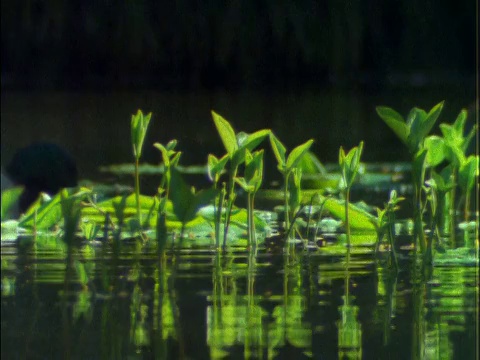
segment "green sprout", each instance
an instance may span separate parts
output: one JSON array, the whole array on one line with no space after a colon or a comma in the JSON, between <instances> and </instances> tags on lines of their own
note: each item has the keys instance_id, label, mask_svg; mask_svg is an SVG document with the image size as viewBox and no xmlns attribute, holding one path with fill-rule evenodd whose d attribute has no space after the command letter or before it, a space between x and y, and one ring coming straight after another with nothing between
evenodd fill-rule
<instances>
[{"instance_id":1,"label":"green sprout","mask_svg":"<svg viewBox=\"0 0 480 360\"><path fill-rule=\"evenodd\" d=\"M285 147L272 131L270 134L270 140L271 146L277 161L277 167L284 179L284 191L285 231L289 233L290 224L289 220L290 216L294 209L290 209L289 204L290 206L289 198L290 200L289 183L290 179L293 175L296 168L302 158L309 150L313 142L313 138L293 149L287 157ZM300 181L295 181L298 186L300 186ZM297 180L301 174L297 172Z\"/></svg>"},{"instance_id":2,"label":"green sprout","mask_svg":"<svg viewBox=\"0 0 480 360\"><path fill-rule=\"evenodd\" d=\"M385 234L387 235L387 239L389 243L391 251L393 262L394 267L398 270L398 263L394 244L395 234L395 211L399 209L398 203L405 199L402 197L398 197L396 191L393 189L390 193L389 200L384 209L377 208L377 222L376 224L378 241L376 247L376 252L378 252L380 244Z\"/></svg>"},{"instance_id":3,"label":"green sprout","mask_svg":"<svg viewBox=\"0 0 480 360\"><path fill-rule=\"evenodd\" d=\"M138 110L136 115L132 115L131 122L131 140L133 148L133 153L135 160L135 193L137 205L137 209L138 223L140 228L142 223L141 221L140 202L139 167L139 161L141 157L143 145L146 134L151 117L152 113L147 114L149 115L144 116L141 110Z\"/></svg>"},{"instance_id":4,"label":"green sprout","mask_svg":"<svg viewBox=\"0 0 480 360\"><path fill-rule=\"evenodd\" d=\"M181 152L174 151L177 144L177 140L172 140L165 146L160 143L155 143L154 146L161 152L164 169L164 173L157 193L164 196L160 200L157 209L157 238L160 254L165 246L166 236L166 205L169 198L171 184L172 168L177 167L181 154Z\"/></svg>"},{"instance_id":5,"label":"green sprout","mask_svg":"<svg viewBox=\"0 0 480 360\"><path fill-rule=\"evenodd\" d=\"M359 169L360 165L360 160L363 149L363 141L358 145L360 146L352 148L346 155L343 147L340 147L339 154L339 164L342 172L342 176L344 184L345 198L345 222L347 234L347 246L350 247L350 231L349 216L349 212L350 190L352 186Z\"/></svg>"},{"instance_id":6,"label":"green sprout","mask_svg":"<svg viewBox=\"0 0 480 360\"><path fill-rule=\"evenodd\" d=\"M226 218L225 220L223 246L225 249L228 234L228 230L230 222L231 213L236 196L235 191L235 179L237 176L238 168L245 160L246 150L252 151L269 135L271 131L267 129L259 130L252 134L248 134L241 132L236 134L229 122L221 116L213 111L212 112L212 118L225 148L229 159L230 168L228 172L229 178L226 211Z\"/></svg>"},{"instance_id":7,"label":"green sprout","mask_svg":"<svg viewBox=\"0 0 480 360\"><path fill-rule=\"evenodd\" d=\"M227 154L219 159L212 154L208 155L207 171L209 179L213 182L213 188L218 190L218 185L220 177L222 173L229 158ZM226 193L225 183L223 183L223 186L214 204L215 222L215 241L217 249L220 247L220 228L223 208L223 204L225 199Z\"/></svg>"},{"instance_id":8,"label":"green sprout","mask_svg":"<svg viewBox=\"0 0 480 360\"><path fill-rule=\"evenodd\" d=\"M254 200L256 192L258 191L261 185L263 177L263 157L264 151L262 150L254 152L253 154L246 150L245 163L245 172L244 177L238 177L234 179L244 190L247 194L247 203L248 225L248 231L249 247L252 246L256 247L256 238L254 216Z\"/></svg>"},{"instance_id":9,"label":"green sprout","mask_svg":"<svg viewBox=\"0 0 480 360\"><path fill-rule=\"evenodd\" d=\"M380 106L376 108L376 110L381 119L387 124L407 148L412 157L412 170L414 181L414 187L415 231L420 243L421 252L424 252L426 248L426 243L423 231L422 214L423 209L422 202L422 193L427 163L426 159L427 153L424 143L427 136L435 124L443 108L444 102L440 102L428 112L418 108L413 108L408 115L406 120L398 113L394 110L388 107Z\"/></svg>"}]
</instances>

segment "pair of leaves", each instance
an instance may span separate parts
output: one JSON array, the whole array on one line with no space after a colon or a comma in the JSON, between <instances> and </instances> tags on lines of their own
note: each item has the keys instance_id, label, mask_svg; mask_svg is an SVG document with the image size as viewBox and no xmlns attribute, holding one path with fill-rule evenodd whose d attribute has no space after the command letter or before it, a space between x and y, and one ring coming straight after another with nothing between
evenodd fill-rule
<instances>
[{"instance_id":1,"label":"pair of leaves","mask_svg":"<svg viewBox=\"0 0 480 360\"><path fill-rule=\"evenodd\" d=\"M236 134L229 122L220 115L211 110L212 118L229 157L234 167L236 167L244 162L246 150L252 151L269 135L271 131L267 129L257 131L251 134L241 133Z\"/></svg>"},{"instance_id":2,"label":"pair of leaves","mask_svg":"<svg viewBox=\"0 0 480 360\"><path fill-rule=\"evenodd\" d=\"M360 165L360 161L361 155L363 151L363 140L359 145L359 146L352 149L346 154L343 148L344 147L340 147L339 154L339 164L341 168L342 172L343 179L346 187L349 188L351 187L358 172Z\"/></svg>"},{"instance_id":3,"label":"pair of leaves","mask_svg":"<svg viewBox=\"0 0 480 360\"><path fill-rule=\"evenodd\" d=\"M442 102L433 107L428 114L424 110L417 108L412 109L409 114L406 121L404 119L399 113L389 107L381 106L376 108L377 113L380 117L394 132L397 136L408 148L411 154L415 154L423 145L422 144L425 138L432 129L442 110L444 102Z\"/></svg>"},{"instance_id":4,"label":"pair of leaves","mask_svg":"<svg viewBox=\"0 0 480 360\"><path fill-rule=\"evenodd\" d=\"M262 148L262 150L254 152L253 154L246 150L245 163L245 168L244 177L235 178L235 180L246 192L251 193L256 193L259 189L261 185L263 178L263 156L264 152Z\"/></svg>"},{"instance_id":5,"label":"pair of leaves","mask_svg":"<svg viewBox=\"0 0 480 360\"><path fill-rule=\"evenodd\" d=\"M464 131L467 115L467 110L462 110L455 121L452 125L446 124L441 124L440 128L442 132L447 150L446 157L457 166L461 166L466 160L465 154L469 144L476 132L476 126L474 126L468 134L464 137Z\"/></svg>"},{"instance_id":6,"label":"pair of leaves","mask_svg":"<svg viewBox=\"0 0 480 360\"><path fill-rule=\"evenodd\" d=\"M308 152L310 148L313 143L313 138L304 143L294 148L290 153L288 157L286 155L286 148L276 136L271 131L270 136L270 141L272 149L277 160L278 167L279 171L283 174L289 174L298 164L304 155Z\"/></svg>"},{"instance_id":7,"label":"pair of leaves","mask_svg":"<svg viewBox=\"0 0 480 360\"><path fill-rule=\"evenodd\" d=\"M197 213L200 208L210 203L214 199L217 194L217 189L209 189L200 191L195 193L185 182L179 172L175 168L171 168L171 181L170 198L173 205L173 211L178 220L179 220L183 223L187 223L195 218Z\"/></svg>"},{"instance_id":8,"label":"pair of leaves","mask_svg":"<svg viewBox=\"0 0 480 360\"><path fill-rule=\"evenodd\" d=\"M479 174L479 157L477 154L476 156L470 155L459 168L458 177L458 183L465 192L469 192L473 188L475 183L475 179Z\"/></svg>"},{"instance_id":9,"label":"pair of leaves","mask_svg":"<svg viewBox=\"0 0 480 360\"><path fill-rule=\"evenodd\" d=\"M131 122L131 141L132 141L134 157L138 160L140 159L142 151L144 141L148 126L151 119L152 112L144 116L141 110L138 110L136 115L132 115Z\"/></svg>"}]
</instances>

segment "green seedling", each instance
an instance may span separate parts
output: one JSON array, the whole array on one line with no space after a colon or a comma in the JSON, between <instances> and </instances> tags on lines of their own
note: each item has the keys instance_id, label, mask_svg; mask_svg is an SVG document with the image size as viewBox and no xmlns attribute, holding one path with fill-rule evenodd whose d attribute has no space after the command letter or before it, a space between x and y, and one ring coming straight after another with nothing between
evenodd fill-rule
<instances>
[{"instance_id":1,"label":"green seedling","mask_svg":"<svg viewBox=\"0 0 480 360\"><path fill-rule=\"evenodd\" d=\"M235 179L237 176L238 168L245 160L245 156L246 150L252 151L269 135L271 131L267 129L259 130L252 134L248 134L241 132L236 134L229 122L221 116L213 111L212 112L212 117L215 125L225 148L226 149L230 167L228 172L229 180L227 191L227 197L226 214L224 230L224 243L223 245L225 248L227 239L232 208L235 200Z\"/></svg>"},{"instance_id":2,"label":"green seedling","mask_svg":"<svg viewBox=\"0 0 480 360\"><path fill-rule=\"evenodd\" d=\"M219 190L219 194L214 204L215 220L215 242L217 249L220 247L220 228L222 221L222 216L223 206L226 194L226 188L224 182L221 191L219 188L219 180L221 175L224 171L225 166L229 159L228 154L219 159L212 154L208 154L208 158L207 171L209 179L213 182L213 188Z\"/></svg>"},{"instance_id":3,"label":"green seedling","mask_svg":"<svg viewBox=\"0 0 480 360\"><path fill-rule=\"evenodd\" d=\"M164 171L161 183L158 189L158 195L162 196L159 200L157 208L157 227L156 225L157 234L158 248L161 253L164 248L166 239L166 205L169 198L171 182L171 177L172 169L178 165L181 154L181 152L174 151L177 144L177 140L172 140L165 146L160 143L155 143L154 145L161 153L164 167Z\"/></svg>"},{"instance_id":4,"label":"green seedling","mask_svg":"<svg viewBox=\"0 0 480 360\"><path fill-rule=\"evenodd\" d=\"M339 154L339 163L341 170L344 184L345 202L345 222L347 234L347 244L350 248L350 232L349 213L350 191L360 166L360 160L363 149L363 141L358 145L360 146L352 148L346 155L343 147L340 147Z\"/></svg>"},{"instance_id":5,"label":"green seedling","mask_svg":"<svg viewBox=\"0 0 480 360\"><path fill-rule=\"evenodd\" d=\"M479 174L479 156L470 155L460 166L458 174L458 183L460 187L463 191L465 197L464 206L464 218L465 222L469 222L470 199L472 190L475 185L475 180Z\"/></svg>"},{"instance_id":6,"label":"green seedling","mask_svg":"<svg viewBox=\"0 0 480 360\"><path fill-rule=\"evenodd\" d=\"M141 227L142 221L140 209L140 202L139 198L140 196L139 173L139 161L141 157L143 145L146 134L151 117L152 113L147 114L149 115L144 116L141 110L137 110L137 114L131 116L131 140L133 148L133 153L135 161L135 192L137 203L138 222L138 226Z\"/></svg>"},{"instance_id":7,"label":"green seedling","mask_svg":"<svg viewBox=\"0 0 480 360\"><path fill-rule=\"evenodd\" d=\"M177 218L182 223L182 227L180 237L180 241L182 241L186 223L195 219L200 208L210 203L215 197L217 193L217 189L209 189L196 192L186 184L178 171L174 167L171 170L171 183L170 196L173 207L173 212Z\"/></svg>"},{"instance_id":8,"label":"green seedling","mask_svg":"<svg viewBox=\"0 0 480 360\"><path fill-rule=\"evenodd\" d=\"M442 123L440 126L445 142L446 152L446 158L452 163L454 183L459 175L459 169L463 168L462 182L459 181L459 184L465 192L466 206L469 206L469 196L470 191L465 191L468 187L462 186L468 184L469 169L475 164L467 165L467 158L466 152L470 143L473 138L476 131L476 124L466 136L464 134L465 125L467 117L467 110L462 110L457 117L455 121L452 125ZM455 210L455 186L450 190L451 204L450 215L454 220ZM468 160L470 162L476 162L473 160ZM454 222L452 222L452 226L454 227ZM466 212L464 216L468 216ZM473 181L474 177L470 179Z\"/></svg>"},{"instance_id":9,"label":"green seedling","mask_svg":"<svg viewBox=\"0 0 480 360\"><path fill-rule=\"evenodd\" d=\"M449 217L449 208L450 196L449 198L450 190L456 185L453 181L452 168L451 164L443 168L438 174L435 170L431 170L431 178L425 182L427 195L427 200L430 205L432 215L431 230L431 238L435 233L441 236L448 233ZM427 245L431 247L431 239Z\"/></svg>"},{"instance_id":10,"label":"green seedling","mask_svg":"<svg viewBox=\"0 0 480 360\"><path fill-rule=\"evenodd\" d=\"M284 191L285 231L289 233L290 222L289 221L293 211L289 208L290 202L289 182L291 177L297 176L297 181L293 180L300 187L300 181L301 173L297 172L297 175L293 175L296 168L302 158L309 150L313 142L313 138L293 149L287 157L285 147L277 137L271 131L270 136L270 140L271 146L277 161L277 167L284 179Z\"/></svg>"},{"instance_id":11,"label":"green seedling","mask_svg":"<svg viewBox=\"0 0 480 360\"><path fill-rule=\"evenodd\" d=\"M18 213L18 202L21 195L23 191L23 187L14 187L9 189L2 191L1 196L1 221L14 218L17 211Z\"/></svg>"},{"instance_id":12,"label":"green seedling","mask_svg":"<svg viewBox=\"0 0 480 360\"><path fill-rule=\"evenodd\" d=\"M408 115L406 120L398 113L394 110L390 108L382 106L377 107L376 110L381 119L389 126L408 149L412 157L412 168L415 192L414 190L415 227L416 238L419 239L421 251L424 252L426 248L426 243L423 231L422 214L423 209L421 197L427 164L426 158L427 152L424 143L427 136L435 124L443 108L444 101L435 106L428 112L418 108L413 108Z\"/></svg>"},{"instance_id":13,"label":"green seedling","mask_svg":"<svg viewBox=\"0 0 480 360\"><path fill-rule=\"evenodd\" d=\"M390 194L389 200L384 209L377 208L377 234L378 240L376 248L376 252L378 252L380 244L386 233L390 247L394 266L398 271L398 263L394 244L395 234L395 213L399 208L399 202L405 199L402 197L398 197L396 191L392 190Z\"/></svg>"},{"instance_id":14,"label":"green seedling","mask_svg":"<svg viewBox=\"0 0 480 360\"><path fill-rule=\"evenodd\" d=\"M263 157L264 151L262 150L254 152L253 154L246 150L245 159L245 172L244 177L238 177L234 179L244 190L247 194L248 231L249 246L256 247L256 237L254 217L254 200L256 192L258 191L262 183L263 177Z\"/></svg>"}]
</instances>

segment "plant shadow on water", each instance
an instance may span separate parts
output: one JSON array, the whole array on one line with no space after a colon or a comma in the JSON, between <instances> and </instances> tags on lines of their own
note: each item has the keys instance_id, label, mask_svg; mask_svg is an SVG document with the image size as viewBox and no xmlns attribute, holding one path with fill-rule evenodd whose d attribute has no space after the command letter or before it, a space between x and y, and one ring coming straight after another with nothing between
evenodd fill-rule
<instances>
[{"instance_id":1,"label":"plant shadow on water","mask_svg":"<svg viewBox=\"0 0 480 360\"><path fill-rule=\"evenodd\" d=\"M188 186L174 139L165 146L156 142L165 166L155 169L163 177L156 196L141 195L139 178L143 168L139 161L150 116L139 112L132 117L132 139L135 163L130 166L135 177L135 190L111 197L103 185L65 189L50 198L40 197L20 219L11 219L8 207L21 193L16 189L2 192L2 358L109 358L203 359L210 358L349 358L410 358L414 359L447 358L469 359L475 357L475 344L478 252L477 213L472 214L469 193L478 173L474 171L479 158L462 155L465 143L461 116L452 129L444 127L445 139L422 142L428 131L410 141L407 129L421 126L428 113L416 109L420 125L411 120L402 125L403 117L382 107L381 117L405 139L415 153L411 166L384 165L387 170L378 170L379 165L359 164L364 143L347 153L341 150L339 160L343 174L327 171L320 163L313 172L310 165L319 161L309 152L310 140L289 152L269 129L250 134L236 133L227 121L213 112L214 122L228 152L222 157L209 156L207 167L202 169L212 181L211 189L197 190ZM282 190L260 189L263 171L263 151L254 149L268 136L284 181ZM447 183L454 176L462 177L463 205L462 222L456 225L458 202ZM413 218L399 211L411 196L420 206ZM255 203L270 202L278 206L274 212L254 209ZM447 154L436 165L428 152L434 147ZM436 177L433 167L443 162L454 163L454 167L445 166ZM247 209L236 206L240 197L246 196ZM408 171L418 183L412 192ZM351 201L371 197L369 204ZM438 195L448 195L444 206Z\"/></svg>"}]
</instances>

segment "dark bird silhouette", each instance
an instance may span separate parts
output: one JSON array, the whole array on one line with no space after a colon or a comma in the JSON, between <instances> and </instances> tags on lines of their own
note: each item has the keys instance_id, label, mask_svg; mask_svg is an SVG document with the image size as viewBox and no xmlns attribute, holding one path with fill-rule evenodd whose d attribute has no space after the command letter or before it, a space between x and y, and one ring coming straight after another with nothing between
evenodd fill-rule
<instances>
[{"instance_id":1,"label":"dark bird silhouette","mask_svg":"<svg viewBox=\"0 0 480 360\"><path fill-rule=\"evenodd\" d=\"M61 188L77 186L78 174L76 164L74 159L68 152L57 145L50 143L35 143L17 151L6 168L7 175L15 184L24 186L24 190L19 200L19 208L20 212L26 211L31 204L38 198L41 191L52 195L58 192Z\"/></svg>"}]
</instances>

